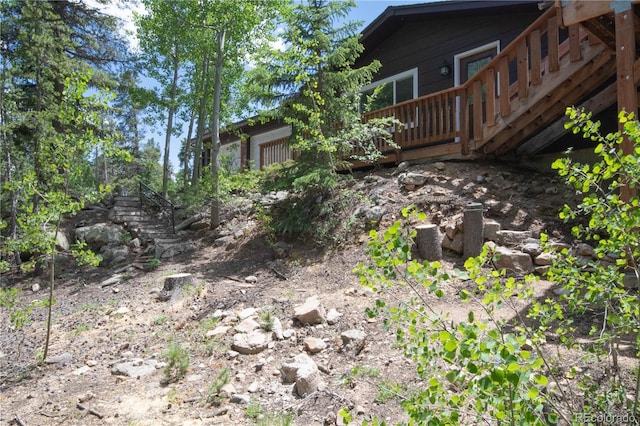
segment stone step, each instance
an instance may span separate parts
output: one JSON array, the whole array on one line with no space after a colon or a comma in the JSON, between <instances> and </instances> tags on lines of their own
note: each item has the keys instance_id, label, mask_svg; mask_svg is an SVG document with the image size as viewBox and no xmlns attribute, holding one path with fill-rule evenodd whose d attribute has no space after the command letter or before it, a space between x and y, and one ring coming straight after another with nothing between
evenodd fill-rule
<instances>
[{"instance_id":1,"label":"stone step","mask_svg":"<svg viewBox=\"0 0 640 426\"><path fill-rule=\"evenodd\" d=\"M140 208L140 202L138 201L120 201L122 202L118 202L114 203L114 208L131 207Z\"/></svg>"},{"instance_id":2,"label":"stone step","mask_svg":"<svg viewBox=\"0 0 640 426\"><path fill-rule=\"evenodd\" d=\"M176 237L171 233L172 232L165 229L163 230L144 230L142 229L138 232L142 235L148 238L159 239L157 238L164 239L173 239Z\"/></svg>"},{"instance_id":3,"label":"stone step","mask_svg":"<svg viewBox=\"0 0 640 426\"><path fill-rule=\"evenodd\" d=\"M119 214L124 213L140 214L140 215L145 213L139 208L141 207L138 206L114 206L114 207L111 211Z\"/></svg>"},{"instance_id":4,"label":"stone step","mask_svg":"<svg viewBox=\"0 0 640 426\"><path fill-rule=\"evenodd\" d=\"M123 201L135 200L139 202L140 199L139 196L135 195L136 196L130 196L116 195L118 196L114 196L114 202Z\"/></svg>"},{"instance_id":5,"label":"stone step","mask_svg":"<svg viewBox=\"0 0 640 426\"><path fill-rule=\"evenodd\" d=\"M166 238L155 238L153 242L157 245L165 246L175 244L182 243L181 239L177 238L171 238L167 235Z\"/></svg>"}]
</instances>

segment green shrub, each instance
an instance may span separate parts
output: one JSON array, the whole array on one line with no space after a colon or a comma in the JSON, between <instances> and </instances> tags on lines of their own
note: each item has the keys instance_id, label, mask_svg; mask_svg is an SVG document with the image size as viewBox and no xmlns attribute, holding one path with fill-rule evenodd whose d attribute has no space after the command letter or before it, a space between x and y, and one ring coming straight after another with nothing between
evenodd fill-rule
<instances>
[{"instance_id":1,"label":"green shrub","mask_svg":"<svg viewBox=\"0 0 640 426\"><path fill-rule=\"evenodd\" d=\"M219 406L221 397L220 398L221 391L224 386L229 383L230 377L230 370L228 367L224 367L218 374L214 380L210 385L208 389L206 402L209 404Z\"/></svg>"},{"instance_id":2,"label":"green shrub","mask_svg":"<svg viewBox=\"0 0 640 426\"><path fill-rule=\"evenodd\" d=\"M526 276L520 280L507 276L506 271L494 269L495 254L485 245L480 256L465 261L465 272L446 273L438 262L420 262L412 258L411 248L416 234L409 224L425 217L408 208L403 210L403 221L398 221L382 234L372 230L368 250L370 261L356 267L362 284L386 295L395 302L389 305L382 299L366 311L369 316L383 316L385 328L395 330L397 340L405 355L416 363L418 375L424 380L424 388L402 401L402 405L414 424L508 424L512 425L583 424L591 416L617 416L621 419L639 415L640 368L634 368L634 380L626 379L617 357L625 343L636 357L639 349L640 307L636 289L624 285L625 276L636 284L640 275L640 201L634 192L626 201L619 196L622 187L637 188L640 177L640 124L630 115L620 113L620 121L633 146L632 152L624 153L620 148L622 137L620 132L603 136L599 134L599 123L592 122L589 114L570 108L568 127L597 143L595 152L601 160L592 165L573 163L567 159L558 160L552 166L585 197L577 207L565 206L559 216L569 222L584 216L588 221L573 227L574 237L596 242L597 261L584 264L567 250L553 253L555 259L547 277L562 286L562 297L533 299L534 276ZM453 322L448 314L436 311L432 301L445 295L446 285L454 276L474 283L458 293L459 301L470 304L466 320ZM572 365L558 366L563 358L556 358L547 345L548 335L559 336L559 343L579 353L585 363L599 366L607 373L600 377L581 373ZM575 340L577 319L591 322L598 319L587 342ZM505 307L513 312L512 319L496 313ZM351 420L350 412L341 410L345 423ZM386 424L375 419L362 424ZM546 251L546 235L541 235Z\"/></svg>"},{"instance_id":3,"label":"green shrub","mask_svg":"<svg viewBox=\"0 0 640 426\"><path fill-rule=\"evenodd\" d=\"M163 358L168 362L164 370L164 375L169 382L173 382L181 380L185 376L189 366L190 366L190 355L188 349L176 343L171 343L168 348L163 354Z\"/></svg>"}]
</instances>

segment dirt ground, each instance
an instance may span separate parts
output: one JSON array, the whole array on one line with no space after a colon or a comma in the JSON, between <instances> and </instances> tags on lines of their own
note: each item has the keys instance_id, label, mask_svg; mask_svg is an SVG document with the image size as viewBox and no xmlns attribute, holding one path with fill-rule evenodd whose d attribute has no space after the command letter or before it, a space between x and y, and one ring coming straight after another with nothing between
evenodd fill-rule
<instances>
[{"instance_id":1,"label":"dirt ground","mask_svg":"<svg viewBox=\"0 0 640 426\"><path fill-rule=\"evenodd\" d=\"M155 270L146 272L131 267L117 285L101 285L115 273L112 269L83 267L66 271L56 280L54 314L49 358L68 353L69 359L60 363L36 364L44 343L45 313L40 307L33 311L31 324L21 330L10 330L7 309L0 310L0 424L51 425L224 425L281 424L312 425L335 424L338 411L348 406L354 414L354 425L375 416L393 424L407 419L400 406L400 395L421 386L411 362L404 358L392 332L385 332L379 320L366 318L365 309L374 305L377 295L361 287L353 267L366 259L367 232L358 230L339 250L322 251L302 241L287 241L287 254L275 254L273 245L267 242L253 216L238 216L227 225L244 229L231 247L214 245L216 234L207 230L182 232L181 237L196 244L196 250L163 261ZM356 173L353 189L360 189L369 197L384 197L386 212L377 228L386 229L399 215L402 208L413 203L436 223L443 223L471 201L483 202L485 217L496 219L505 229L547 232L556 239L571 242L567 229L556 217L560 207L575 196L554 174L523 167L489 162L449 162L411 166L410 171L428 176L427 184L410 192L399 184L392 168ZM230 353L233 334L206 335L226 321L223 313L238 315L247 308L270 309L294 335L284 340L276 340L260 353L248 355ZM293 385L281 383L280 366L287 359L304 352L303 340L310 335L324 340L327 348L311 356L321 369L322 387L310 396L301 399L293 393ZM112 368L118 362L138 359L160 361L172 341L189 349L190 366L184 378L166 385L162 369L135 378L112 374ZM317 296L326 310L335 309L342 315L334 325L302 326L292 319L295 308L311 296ZM22 289L22 304L47 297L46 277L3 276L4 284ZM192 273L192 283L175 303L157 300L157 289L162 288L166 276L178 273ZM468 308L457 304L455 295L467 282L449 282L446 296L434 303L437 309L466 317ZM209 387L224 369L229 367L231 388L213 405L206 402ZM365 347L359 352L341 350L340 334L353 328L367 333ZM444 268L462 267L462 256L445 249ZM82 220L91 221L96 213L84 211ZM548 291L551 283L540 283L540 295ZM34 283L42 289L33 292Z\"/></svg>"}]
</instances>

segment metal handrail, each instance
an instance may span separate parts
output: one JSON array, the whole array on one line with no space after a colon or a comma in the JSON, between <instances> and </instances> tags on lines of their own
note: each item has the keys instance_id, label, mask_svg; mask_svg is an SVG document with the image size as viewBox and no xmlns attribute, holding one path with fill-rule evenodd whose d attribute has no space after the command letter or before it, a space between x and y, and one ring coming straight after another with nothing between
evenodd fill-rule
<instances>
[{"instance_id":1,"label":"metal handrail","mask_svg":"<svg viewBox=\"0 0 640 426\"><path fill-rule=\"evenodd\" d=\"M170 214L172 230L173 234L175 234L175 205L169 200L160 194L144 183L140 182L139 188L140 200L142 204L143 199L147 200L157 208Z\"/></svg>"}]
</instances>

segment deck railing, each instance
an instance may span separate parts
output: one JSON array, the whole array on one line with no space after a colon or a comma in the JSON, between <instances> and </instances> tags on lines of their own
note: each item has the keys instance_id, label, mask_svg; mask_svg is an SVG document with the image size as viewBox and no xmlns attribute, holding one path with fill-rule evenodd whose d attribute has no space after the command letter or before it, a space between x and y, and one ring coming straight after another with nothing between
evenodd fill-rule
<instances>
[{"instance_id":1,"label":"deck railing","mask_svg":"<svg viewBox=\"0 0 640 426\"><path fill-rule=\"evenodd\" d=\"M172 233L175 234L175 207L173 203L144 183L140 181L139 189L140 203L146 202L153 207L166 214L169 218L172 229Z\"/></svg>"},{"instance_id":2,"label":"deck railing","mask_svg":"<svg viewBox=\"0 0 640 426\"><path fill-rule=\"evenodd\" d=\"M289 142L290 138L288 137L283 137L260 145L260 166L265 167L273 164L280 163L290 159L294 159L298 156L296 152L290 148Z\"/></svg>"},{"instance_id":3,"label":"deck railing","mask_svg":"<svg viewBox=\"0 0 640 426\"><path fill-rule=\"evenodd\" d=\"M364 122L373 118L394 117L404 123L404 128L394 129L393 135L394 141L402 150L461 142L460 153L467 154L500 130L500 124L516 110L547 79L552 79L562 65L582 60L582 44L588 37L588 33L578 24L570 26L565 30L560 29L561 20L558 16L560 9L551 7L469 80L458 86L364 114ZM261 145L261 166L288 158L288 137ZM376 142L377 148L383 153L392 153L396 148L381 140Z\"/></svg>"}]
</instances>

